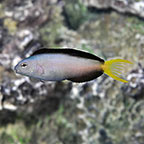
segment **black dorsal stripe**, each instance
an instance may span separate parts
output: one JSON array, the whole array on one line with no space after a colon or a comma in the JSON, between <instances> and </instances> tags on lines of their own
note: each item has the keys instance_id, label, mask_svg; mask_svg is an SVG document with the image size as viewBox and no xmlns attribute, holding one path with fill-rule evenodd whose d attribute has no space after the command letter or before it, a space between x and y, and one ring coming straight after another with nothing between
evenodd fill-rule
<instances>
[{"instance_id":1,"label":"black dorsal stripe","mask_svg":"<svg viewBox=\"0 0 144 144\"><path fill-rule=\"evenodd\" d=\"M37 55L40 54L47 54L45 53L54 54L64 54L72 56L80 57L90 59L99 61L103 63L104 63L104 60L94 55L87 52L81 51L82 50L71 49L65 48L67 49L54 49L42 48L44 49L40 49L34 52L31 56Z\"/></svg>"}]
</instances>

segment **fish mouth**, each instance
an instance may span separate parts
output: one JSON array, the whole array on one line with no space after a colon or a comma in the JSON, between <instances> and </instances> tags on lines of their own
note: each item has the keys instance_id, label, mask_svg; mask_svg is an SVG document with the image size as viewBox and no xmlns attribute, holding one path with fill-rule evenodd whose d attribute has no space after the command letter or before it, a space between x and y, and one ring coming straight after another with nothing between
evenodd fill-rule
<instances>
[{"instance_id":1,"label":"fish mouth","mask_svg":"<svg viewBox=\"0 0 144 144\"><path fill-rule=\"evenodd\" d=\"M17 64L14 68L14 70L17 74L18 72L17 66L18 66Z\"/></svg>"},{"instance_id":2,"label":"fish mouth","mask_svg":"<svg viewBox=\"0 0 144 144\"><path fill-rule=\"evenodd\" d=\"M15 68L14 67L14 72L17 73L18 73L17 69Z\"/></svg>"}]
</instances>

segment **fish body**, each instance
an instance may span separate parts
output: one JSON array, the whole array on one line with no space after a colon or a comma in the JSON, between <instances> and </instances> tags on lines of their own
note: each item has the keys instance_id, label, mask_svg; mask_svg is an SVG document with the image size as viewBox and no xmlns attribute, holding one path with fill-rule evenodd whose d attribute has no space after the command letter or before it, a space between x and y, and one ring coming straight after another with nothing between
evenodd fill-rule
<instances>
[{"instance_id":1,"label":"fish body","mask_svg":"<svg viewBox=\"0 0 144 144\"><path fill-rule=\"evenodd\" d=\"M19 62L15 67L15 71L20 74L34 78L41 80L48 81L61 81L66 79L75 82L84 82L92 80L100 76L105 72L106 74L111 75L108 70L109 70L107 60L106 62L102 59L92 54L83 51L72 49L40 49L32 54L31 56ZM120 81L122 79L115 75L115 79L118 77ZM129 61L123 60L123 62L125 62L129 63ZM127 82L124 79L123 82Z\"/></svg>"}]
</instances>

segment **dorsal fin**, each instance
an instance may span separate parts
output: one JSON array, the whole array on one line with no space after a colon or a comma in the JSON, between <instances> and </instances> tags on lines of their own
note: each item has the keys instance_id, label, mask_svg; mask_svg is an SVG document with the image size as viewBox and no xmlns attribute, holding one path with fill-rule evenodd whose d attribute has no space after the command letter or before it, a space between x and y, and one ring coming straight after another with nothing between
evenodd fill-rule
<instances>
[{"instance_id":1,"label":"dorsal fin","mask_svg":"<svg viewBox=\"0 0 144 144\"><path fill-rule=\"evenodd\" d=\"M103 63L104 63L104 60L94 55L87 52L82 51L74 49L67 49L69 48L63 49L54 49L42 48L44 49L40 49L34 52L31 56L37 55L40 54L47 54L45 53L54 54L66 54L67 55L79 57L86 58L99 61Z\"/></svg>"}]
</instances>

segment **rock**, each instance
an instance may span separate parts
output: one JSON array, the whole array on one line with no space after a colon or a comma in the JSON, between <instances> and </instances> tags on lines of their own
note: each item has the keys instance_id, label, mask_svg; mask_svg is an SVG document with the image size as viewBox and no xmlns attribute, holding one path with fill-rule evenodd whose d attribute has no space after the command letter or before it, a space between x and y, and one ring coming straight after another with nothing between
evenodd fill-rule
<instances>
[{"instance_id":1,"label":"rock","mask_svg":"<svg viewBox=\"0 0 144 144\"><path fill-rule=\"evenodd\" d=\"M129 74L127 78L130 82L128 85L124 85L122 88L123 92L123 95L133 97L131 98L138 99L143 99L144 89L144 69L141 64L139 64L137 69L135 69Z\"/></svg>"},{"instance_id":2,"label":"rock","mask_svg":"<svg viewBox=\"0 0 144 144\"><path fill-rule=\"evenodd\" d=\"M127 13L139 16L140 17L144 17L144 2L141 0L140 1L134 0L130 1L132 0L82 0L85 5L89 7L94 7L100 9L113 9L121 13Z\"/></svg>"}]
</instances>

